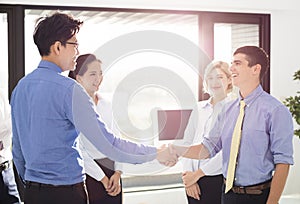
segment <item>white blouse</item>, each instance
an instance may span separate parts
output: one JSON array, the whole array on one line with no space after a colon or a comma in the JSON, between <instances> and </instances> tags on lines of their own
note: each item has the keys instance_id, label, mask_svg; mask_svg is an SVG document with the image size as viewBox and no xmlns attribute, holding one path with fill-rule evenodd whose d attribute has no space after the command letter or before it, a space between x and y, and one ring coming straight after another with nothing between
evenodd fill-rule
<instances>
[{"instance_id":1,"label":"white blouse","mask_svg":"<svg viewBox=\"0 0 300 204\"><path fill-rule=\"evenodd\" d=\"M106 175L94 160L95 159L99 159L106 158L106 156L97 150L91 142L81 133L80 132L79 139L79 146L83 157L85 173L92 177L98 181L99 181ZM99 100L97 105L95 106L98 113L100 117L105 124L108 131L113 133L115 137L119 137L120 133L118 129L113 120L113 116L112 107L110 102L104 98L101 98L98 93L97 97L98 95ZM115 163L115 170L123 171L122 170L122 163L116 162Z\"/></svg>"},{"instance_id":2,"label":"white blouse","mask_svg":"<svg viewBox=\"0 0 300 204\"><path fill-rule=\"evenodd\" d=\"M218 115L221 111L225 103L231 100L231 97L226 97L225 99L219 102L213 107L211 103L210 104L211 99L203 101L198 102L196 106L193 110L190 117L189 121L184 134L184 139L183 144L185 145L200 144L205 136L207 136L209 132L216 120ZM222 150L212 158L200 160L183 158L182 161L183 167L183 171L196 171L200 168L204 173L204 174L209 176L222 174Z\"/></svg>"}]
</instances>

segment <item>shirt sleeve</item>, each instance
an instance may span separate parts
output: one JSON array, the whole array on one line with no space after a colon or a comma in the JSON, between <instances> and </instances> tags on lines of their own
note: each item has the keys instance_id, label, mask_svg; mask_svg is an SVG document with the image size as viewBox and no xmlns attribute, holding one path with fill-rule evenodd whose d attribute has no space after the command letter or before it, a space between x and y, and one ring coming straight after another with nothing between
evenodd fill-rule
<instances>
[{"instance_id":1,"label":"shirt sleeve","mask_svg":"<svg viewBox=\"0 0 300 204\"><path fill-rule=\"evenodd\" d=\"M184 136L183 143L184 146L189 146L193 144L193 141L196 133L198 117L197 116L197 112L198 110L197 105L192 111L186 128L184 132ZM193 159L183 158L181 159L183 170L184 171L193 171Z\"/></svg>"},{"instance_id":2,"label":"shirt sleeve","mask_svg":"<svg viewBox=\"0 0 300 204\"><path fill-rule=\"evenodd\" d=\"M112 133L109 133L106 129L104 124L99 118L99 116L95 110L93 105L89 97L83 89L82 87L77 84L73 84L71 95L70 97L71 101L67 101L65 107L66 109L70 109L70 104L72 104L70 112L67 112L69 118L73 123L78 132L82 132L91 143L101 152L109 157L110 159L121 162L134 163L132 164L142 163L154 160L156 157L156 148L151 146L146 146L141 144L137 144L132 142L115 137Z\"/></svg>"},{"instance_id":3,"label":"shirt sleeve","mask_svg":"<svg viewBox=\"0 0 300 204\"><path fill-rule=\"evenodd\" d=\"M123 172L124 166L123 168L123 163L117 162L115 162L115 170L122 172Z\"/></svg>"},{"instance_id":4,"label":"shirt sleeve","mask_svg":"<svg viewBox=\"0 0 300 204\"><path fill-rule=\"evenodd\" d=\"M212 157L216 155L222 149L221 134L221 130L223 129L224 125L225 118L224 109L222 109L221 113L218 114L216 122L212 125L208 135L205 135L203 139L202 144L206 147L210 154L210 157Z\"/></svg>"},{"instance_id":5,"label":"shirt sleeve","mask_svg":"<svg viewBox=\"0 0 300 204\"><path fill-rule=\"evenodd\" d=\"M294 163L293 158L293 145L292 143L294 135L294 131L292 117L290 113L286 107L282 105L279 105L273 112L270 121L270 135L271 147L271 151L273 155L275 164L282 163L288 164L292 164Z\"/></svg>"},{"instance_id":6,"label":"shirt sleeve","mask_svg":"<svg viewBox=\"0 0 300 204\"><path fill-rule=\"evenodd\" d=\"M88 142L84 135L80 134L79 143L79 147L81 151L84 162L84 164L85 172L90 176L96 180L99 181L105 176L105 174L99 165L96 163L91 155L89 155L89 151L84 147L89 145L85 145L86 142Z\"/></svg>"},{"instance_id":7,"label":"shirt sleeve","mask_svg":"<svg viewBox=\"0 0 300 204\"><path fill-rule=\"evenodd\" d=\"M222 170L222 151L220 151L213 157L209 159L208 160L207 162L202 164L200 168L204 173L204 174L209 176L210 175L215 175L219 174Z\"/></svg>"},{"instance_id":8,"label":"shirt sleeve","mask_svg":"<svg viewBox=\"0 0 300 204\"><path fill-rule=\"evenodd\" d=\"M25 176L25 162L21 148L18 131L16 127L16 122L14 116L14 114L11 115L12 127L12 131L13 135L12 138L13 146L12 151L14 163L16 167L18 173L22 180L24 180ZM14 92L13 92L11 101L14 103ZM14 111L12 108L12 112Z\"/></svg>"}]
</instances>

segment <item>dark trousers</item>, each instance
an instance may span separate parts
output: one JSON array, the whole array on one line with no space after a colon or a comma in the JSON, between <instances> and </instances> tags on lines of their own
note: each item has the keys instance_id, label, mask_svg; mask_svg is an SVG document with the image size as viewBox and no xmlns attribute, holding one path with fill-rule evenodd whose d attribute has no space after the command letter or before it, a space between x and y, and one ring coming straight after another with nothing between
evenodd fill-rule
<instances>
[{"instance_id":1,"label":"dark trousers","mask_svg":"<svg viewBox=\"0 0 300 204\"><path fill-rule=\"evenodd\" d=\"M86 188L85 184L83 183L73 185L63 186L54 186L35 183L27 183L25 189L25 200L24 204L88 204L88 200Z\"/></svg>"},{"instance_id":2,"label":"dark trousers","mask_svg":"<svg viewBox=\"0 0 300 204\"><path fill-rule=\"evenodd\" d=\"M86 181L87 189L89 197L90 204L121 204L122 202L122 189L121 191L118 195L114 196L112 196L108 195L103 185L100 181L97 181L93 178L88 175L87 176ZM109 178L114 174L113 165L114 167L113 162L106 159L104 160L97 160L97 163L101 168L107 177Z\"/></svg>"},{"instance_id":3,"label":"dark trousers","mask_svg":"<svg viewBox=\"0 0 300 204\"><path fill-rule=\"evenodd\" d=\"M6 169L1 171L0 174L0 204L19 204L20 202L19 194L17 188L17 186L15 180L12 165Z\"/></svg>"},{"instance_id":4,"label":"dark trousers","mask_svg":"<svg viewBox=\"0 0 300 204\"><path fill-rule=\"evenodd\" d=\"M197 200L191 197L187 196L188 202L190 204L221 204L222 189L223 181L223 176L221 175L218 175L214 176L205 176L199 179L197 182L200 188L201 193L200 198L200 200Z\"/></svg>"},{"instance_id":5,"label":"dark trousers","mask_svg":"<svg viewBox=\"0 0 300 204\"><path fill-rule=\"evenodd\" d=\"M257 195L243 194L238 194L234 193L231 189L227 194L223 193L225 192L225 183L223 186L222 200L222 204L265 204L267 201L269 195L270 189L270 188L265 189L262 194Z\"/></svg>"}]
</instances>

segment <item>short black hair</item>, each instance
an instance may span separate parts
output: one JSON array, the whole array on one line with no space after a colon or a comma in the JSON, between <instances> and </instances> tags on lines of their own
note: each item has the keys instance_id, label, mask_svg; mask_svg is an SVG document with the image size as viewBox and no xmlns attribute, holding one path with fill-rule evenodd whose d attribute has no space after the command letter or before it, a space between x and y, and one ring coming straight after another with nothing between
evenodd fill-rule
<instances>
[{"instance_id":1,"label":"short black hair","mask_svg":"<svg viewBox=\"0 0 300 204\"><path fill-rule=\"evenodd\" d=\"M34 42L37 46L41 56L48 56L50 53L50 46L54 44L57 41L59 41L65 46L67 40L73 37L75 34L79 32L82 21L74 19L71 15L66 14L59 12L55 12L53 15L44 17L37 18L34 34L33 33Z\"/></svg>"},{"instance_id":2,"label":"short black hair","mask_svg":"<svg viewBox=\"0 0 300 204\"><path fill-rule=\"evenodd\" d=\"M239 48L234 52L234 56L235 55L239 53L247 55L246 56L246 60L248 61L248 65L251 67L257 64L261 64L260 80L262 80L266 72L268 71L269 67L269 57L265 51L265 50L259 47L255 46L244 46Z\"/></svg>"}]
</instances>

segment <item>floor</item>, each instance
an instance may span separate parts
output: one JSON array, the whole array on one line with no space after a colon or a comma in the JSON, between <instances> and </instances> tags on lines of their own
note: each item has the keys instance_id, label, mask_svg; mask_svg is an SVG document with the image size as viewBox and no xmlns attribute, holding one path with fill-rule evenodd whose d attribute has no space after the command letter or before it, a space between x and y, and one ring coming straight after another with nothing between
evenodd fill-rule
<instances>
[{"instance_id":1,"label":"floor","mask_svg":"<svg viewBox=\"0 0 300 204\"><path fill-rule=\"evenodd\" d=\"M123 204L175 204L173 203L182 204L187 204L187 201L185 195L184 188L175 188L173 189L155 190L136 192L130 192L124 193L124 200ZM280 201L279 204L300 204L300 194L297 194L293 195L283 195Z\"/></svg>"}]
</instances>

